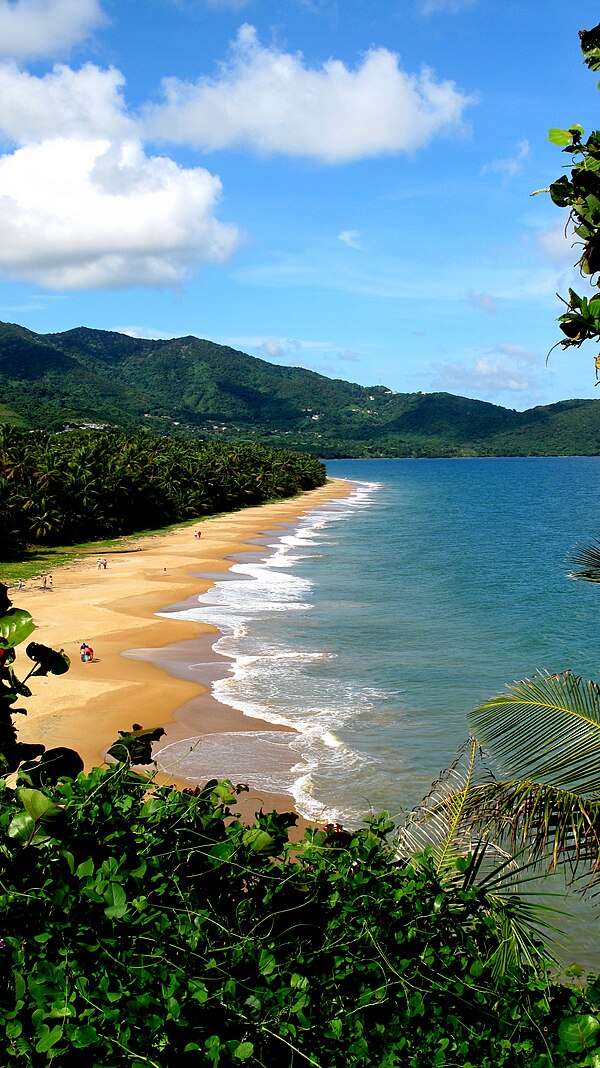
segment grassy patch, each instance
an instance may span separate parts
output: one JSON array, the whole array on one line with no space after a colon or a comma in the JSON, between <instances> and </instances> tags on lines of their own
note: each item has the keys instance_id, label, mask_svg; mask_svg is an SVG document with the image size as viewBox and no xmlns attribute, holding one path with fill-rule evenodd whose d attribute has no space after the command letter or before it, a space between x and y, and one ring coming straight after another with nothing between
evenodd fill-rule
<instances>
[{"instance_id":1,"label":"grassy patch","mask_svg":"<svg viewBox=\"0 0 600 1068\"><path fill-rule=\"evenodd\" d=\"M136 543L145 538L162 535L191 526L188 521L160 528L148 529L118 538L84 542L70 546L47 547L43 546L29 546L20 559L0 562L0 579L7 587L15 586L20 578L24 582L49 574L63 566L67 566L80 558L92 555L104 555L113 552L135 551L139 548ZM203 522L211 517L203 517Z\"/></svg>"}]
</instances>

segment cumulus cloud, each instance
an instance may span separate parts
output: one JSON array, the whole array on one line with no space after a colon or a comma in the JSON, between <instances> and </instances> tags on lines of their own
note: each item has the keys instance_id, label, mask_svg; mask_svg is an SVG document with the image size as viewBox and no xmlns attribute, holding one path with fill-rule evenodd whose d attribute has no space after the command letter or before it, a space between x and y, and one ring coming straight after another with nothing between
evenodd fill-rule
<instances>
[{"instance_id":1,"label":"cumulus cloud","mask_svg":"<svg viewBox=\"0 0 600 1068\"><path fill-rule=\"evenodd\" d=\"M236 228L219 222L215 215L221 193L221 181L203 168L183 168L167 157L147 156L124 98L124 78L118 70L102 70L90 63L77 70L61 65L39 78L7 63L0 65L0 137L14 148L0 157L0 271L7 277L30 280L51 288L115 287L136 284L162 285L179 283L195 265L226 260L239 241Z\"/></svg>"},{"instance_id":2,"label":"cumulus cloud","mask_svg":"<svg viewBox=\"0 0 600 1068\"><path fill-rule=\"evenodd\" d=\"M139 142L131 140L116 144L105 140L56 138L24 147L0 159L0 270L11 277L30 280L51 288L115 287L136 284L162 285L178 283L195 264L225 260L234 249L238 236L235 228L218 222L213 214L221 192L220 180L201 168L183 169L168 158L146 156Z\"/></svg>"},{"instance_id":3,"label":"cumulus cloud","mask_svg":"<svg viewBox=\"0 0 600 1068\"><path fill-rule=\"evenodd\" d=\"M0 130L6 138L21 144L53 137L120 137L134 132L134 123L127 115L123 92L125 79L117 69L103 70L92 64L87 64L78 70L62 65L56 65L52 71L39 78L19 69L12 63L0 64Z\"/></svg>"},{"instance_id":4,"label":"cumulus cloud","mask_svg":"<svg viewBox=\"0 0 600 1068\"><path fill-rule=\"evenodd\" d=\"M338 240L347 245L348 247L360 250L362 246L359 241L359 232L355 230L342 230L337 236Z\"/></svg>"},{"instance_id":5,"label":"cumulus cloud","mask_svg":"<svg viewBox=\"0 0 600 1068\"><path fill-rule=\"evenodd\" d=\"M294 54L261 45L253 26L241 26L227 62L222 63L216 78L205 77L192 84L173 77L162 81L164 102L147 109L146 126L151 136L175 143L186 143L208 151L246 145L260 152L312 158L328 164L342 163L380 155L410 152L428 143L434 137L463 130L463 112L474 99L461 92L452 81L437 81L431 69L423 68L418 75L402 71L397 55L382 47L369 50L354 71L332 58L316 70L307 66L301 53Z\"/></svg>"},{"instance_id":6,"label":"cumulus cloud","mask_svg":"<svg viewBox=\"0 0 600 1068\"><path fill-rule=\"evenodd\" d=\"M496 313L497 309L497 304L493 296L487 293L468 292L467 299L468 303L490 314Z\"/></svg>"},{"instance_id":7,"label":"cumulus cloud","mask_svg":"<svg viewBox=\"0 0 600 1068\"><path fill-rule=\"evenodd\" d=\"M530 146L528 141L524 139L518 142L514 152L510 156L492 161L484 165L481 170L481 174L492 173L499 173L508 177L512 177L522 170L523 165L530 153Z\"/></svg>"},{"instance_id":8,"label":"cumulus cloud","mask_svg":"<svg viewBox=\"0 0 600 1068\"><path fill-rule=\"evenodd\" d=\"M106 21L99 0L13 0L0 0L0 56L10 56L14 58L27 59L49 56L64 52L83 39Z\"/></svg>"}]
</instances>

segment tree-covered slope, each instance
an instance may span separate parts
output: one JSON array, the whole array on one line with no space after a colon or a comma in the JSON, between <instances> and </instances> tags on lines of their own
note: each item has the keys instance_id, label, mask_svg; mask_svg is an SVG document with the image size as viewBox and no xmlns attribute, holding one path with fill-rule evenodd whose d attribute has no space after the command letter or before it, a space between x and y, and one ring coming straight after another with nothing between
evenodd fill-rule
<instances>
[{"instance_id":1,"label":"tree-covered slope","mask_svg":"<svg viewBox=\"0 0 600 1068\"><path fill-rule=\"evenodd\" d=\"M67 426L100 424L124 430L145 429L187 437L270 442L330 456L437 456L591 454L600 453L600 400L571 400L522 412L446 393L397 393L382 385L364 387L300 368L275 365L222 345L190 336L171 340L136 339L116 332L78 328L63 333L40 335L13 324L0 324L0 418L28 429L60 430Z\"/></svg>"}]
</instances>

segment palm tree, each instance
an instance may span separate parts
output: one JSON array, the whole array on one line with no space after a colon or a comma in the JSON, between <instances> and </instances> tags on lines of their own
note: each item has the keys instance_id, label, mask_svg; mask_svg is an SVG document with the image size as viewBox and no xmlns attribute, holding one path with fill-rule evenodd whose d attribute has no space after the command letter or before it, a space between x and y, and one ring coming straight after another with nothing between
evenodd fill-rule
<instances>
[{"instance_id":1,"label":"palm tree","mask_svg":"<svg viewBox=\"0 0 600 1068\"><path fill-rule=\"evenodd\" d=\"M544 673L513 683L501 694L481 703L467 716L473 735L492 761L493 772L483 781L471 786L463 810L464 818L486 835L509 842L513 849L528 848L534 858L548 860L550 868L566 865L573 880L583 873L593 884L600 874L600 689L596 683L567 671L556 675Z\"/></svg>"},{"instance_id":2,"label":"palm tree","mask_svg":"<svg viewBox=\"0 0 600 1068\"><path fill-rule=\"evenodd\" d=\"M474 772L461 799L461 822L486 838L509 845L513 851L527 849L534 860L545 861L550 870L564 866L571 882L583 877L586 889L597 889L600 878L600 686L566 671L556 674L542 673L507 686L504 692L479 704L467 717L475 743L483 749L491 764L478 779ZM572 555L572 578L600 582L600 540L579 549ZM442 808L457 804L455 799L440 802Z\"/></svg>"}]
</instances>

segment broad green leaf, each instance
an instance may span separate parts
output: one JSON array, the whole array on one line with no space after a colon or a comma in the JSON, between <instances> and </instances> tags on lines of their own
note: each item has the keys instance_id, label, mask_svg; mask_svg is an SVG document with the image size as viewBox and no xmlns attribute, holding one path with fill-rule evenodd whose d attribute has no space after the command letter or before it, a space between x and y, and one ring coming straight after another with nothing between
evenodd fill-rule
<instances>
[{"instance_id":1,"label":"broad green leaf","mask_svg":"<svg viewBox=\"0 0 600 1068\"><path fill-rule=\"evenodd\" d=\"M252 827L244 832L242 839L243 843L247 846L254 852L265 851L273 847L275 840L272 835L258 827Z\"/></svg>"},{"instance_id":2,"label":"broad green leaf","mask_svg":"<svg viewBox=\"0 0 600 1068\"><path fill-rule=\"evenodd\" d=\"M8 826L7 833L8 837L15 838L23 840L27 840L35 829L35 822L28 813L23 812L13 818Z\"/></svg>"},{"instance_id":3,"label":"broad green leaf","mask_svg":"<svg viewBox=\"0 0 600 1068\"><path fill-rule=\"evenodd\" d=\"M127 900L125 892L123 888L119 883L111 882L102 896L109 906L103 911L108 918L115 919L121 918L127 910Z\"/></svg>"},{"instance_id":4,"label":"broad green leaf","mask_svg":"<svg viewBox=\"0 0 600 1068\"><path fill-rule=\"evenodd\" d=\"M94 863L92 858L88 858L88 859L80 863L75 870L75 875L80 879L94 875Z\"/></svg>"},{"instance_id":5,"label":"broad green leaf","mask_svg":"<svg viewBox=\"0 0 600 1068\"><path fill-rule=\"evenodd\" d=\"M571 1052L581 1052L597 1044L597 1033L600 1029L600 1023L596 1017L591 1015L579 1015L563 1020L559 1027L559 1038L564 1047Z\"/></svg>"},{"instance_id":6,"label":"broad green leaf","mask_svg":"<svg viewBox=\"0 0 600 1068\"><path fill-rule=\"evenodd\" d=\"M44 1052L48 1050L60 1040L63 1032L61 1027L58 1025L51 1030L46 1027L44 1032L38 1041L35 1048L37 1052Z\"/></svg>"},{"instance_id":7,"label":"broad green leaf","mask_svg":"<svg viewBox=\"0 0 600 1068\"><path fill-rule=\"evenodd\" d=\"M41 821L42 823L63 812L61 808L55 804L39 790L27 788L19 788L17 791L17 796L28 814L37 822Z\"/></svg>"},{"instance_id":8,"label":"broad green leaf","mask_svg":"<svg viewBox=\"0 0 600 1068\"><path fill-rule=\"evenodd\" d=\"M73 1036L73 1045L77 1048L84 1048L93 1044L98 1038L97 1029L90 1025L84 1025L77 1028Z\"/></svg>"},{"instance_id":9,"label":"broad green leaf","mask_svg":"<svg viewBox=\"0 0 600 1068\"><path fill-rule=\"evenodd\" d=\"M262 975L268 975L272 974L276 966L276 960L273 954L268 949L262 949L259 958L259 970Z\"/></svg>"},{"instance_id":10,"label":"broad green leaf","mask_svg":"<svg viewBox=\"0 0 600 1068\"><path fill-rule=\"evenodd\" d=\"M245 1041L241 1043L232 1051L235 1058L241 1061L245 1061L253 1054L254 1048L253 1043Z\"/></svg>"},{"instance_id":11,"label":"broad green leaf","mask_svg":"<svg viewBox=\"0 0 600 1068\"><path fill-rule=\"evenodd\" d=\"M40 643L31 642L26 648L26 655L33 661L39 665L33 673L37 676L45 676L49 674L59 675L64 673L70 668L70 659L63 650L57 651Z\"/></svg>"},{"instance_id":12,"label":"broad green leaf","mask_svg":"<svg viewBox=\"0 0 600 1068\"><path fill-rule=\"evenodd\" d=\"M548 135L549 141L554 144L560 146L565 146L571 144L572 140L572 135L568 130L557 128L550 128Z\"/></svg>"},{"instance_id":13,"label":"broad green leaf","mask_svg":"<svg viewBox=\"0 0 600 1068\"><path fill-rule=\"evenodd\" d=\"M24 610L12 608L0 618L0 644L6 647L13 647L17 645L27 638L36 629L30 614Z\"/></svg>"}]
</instances>

